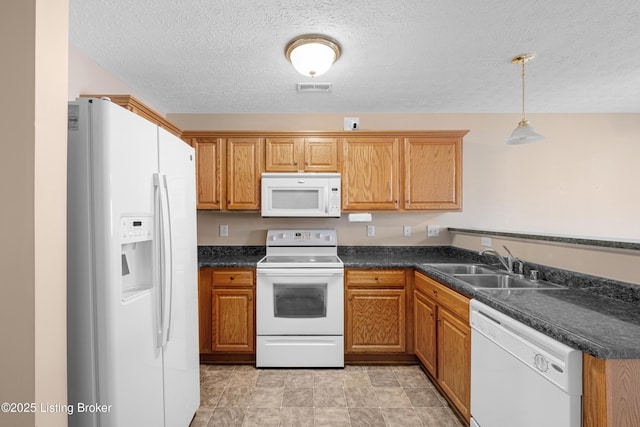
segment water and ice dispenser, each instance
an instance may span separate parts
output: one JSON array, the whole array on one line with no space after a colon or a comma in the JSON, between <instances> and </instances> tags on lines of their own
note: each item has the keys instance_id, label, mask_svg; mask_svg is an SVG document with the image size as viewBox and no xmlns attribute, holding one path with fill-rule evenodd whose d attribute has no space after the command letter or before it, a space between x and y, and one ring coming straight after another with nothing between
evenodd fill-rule
<instances>
[{"instance_id":1,"label":"water and ice dispenser","mask_svg":"<svg viewBox=\"0 0 640 427\"><path fill-rule=\"evenodd\" d=\"M125 216L121 217L121 254L122 270L121 268L122 279L121 283L122 289L122 300L125 301L135 296L152 288L153 242L153 218L150 214L149 216Z\"/></svg>"}]
</instances>

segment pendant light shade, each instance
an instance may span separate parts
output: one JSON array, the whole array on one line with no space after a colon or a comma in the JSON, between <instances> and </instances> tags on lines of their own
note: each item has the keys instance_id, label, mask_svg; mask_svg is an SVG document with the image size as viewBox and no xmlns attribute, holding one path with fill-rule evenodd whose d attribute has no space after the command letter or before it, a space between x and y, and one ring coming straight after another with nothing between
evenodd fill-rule
<instances>
[{"instance_id":1,"label":"pendant light shade","mask_svg":"<svg viewBox=\"0 0 640 427\"><path fill-rule=\"evenodd\" d=\"M315 77L324 74L340 56L341 52L338 42L325 36L316 34L310 34L297 37L288 44L285 50L285 55L297 71L306 76L311 77Z\"/></svg>"},{"instance_id":2,"label":"pendant light shade","mask_svg":"<svg viewBox=\"0 0 640 427\"><path fill-rule=\"evenodd\" d=\"M525 144L539 141L544 139L543 135L538 134L525 117L525 63L534 58L534 55L529 53L527 54L522 54L517 56L512 59L512 63L522 65L521 80L522 78L522 117L517 128L513 131L511 136L504 142L509 145L514 145Z\"/></svg>"},{"instance_id":3,"label":"pendant light shade","mask_svg":"<svg viewBox=\"0 0 640 427\"><path fill-rule=\"evenodd\" d=\"M533 126L531 126L527 120L524 120L519 123L517 128L515 128L510 137L504 142L509 145L516 145L530 143L539 141L544 139L544 137L536 132Z\"/></svg>"}]
</instances>

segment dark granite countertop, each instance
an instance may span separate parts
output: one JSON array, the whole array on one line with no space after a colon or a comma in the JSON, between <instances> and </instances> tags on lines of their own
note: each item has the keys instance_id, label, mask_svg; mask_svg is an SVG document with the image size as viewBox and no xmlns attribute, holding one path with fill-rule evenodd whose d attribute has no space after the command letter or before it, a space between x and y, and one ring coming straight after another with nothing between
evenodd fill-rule
<instances>
[{"instance_id":1,"label":"dark granite countertop","mask_svg":"<svg viewBox=\"0 0 640 427\"><path fill-rule=\"evenodd\" d=\"M468 284L429 267L429 263L476 262L494 262L492 258L482 258L475 252L452 247L392 247L339 247L339 255L347 268L413 268L426 274L469 297L474 298L565 344L601 359L640 359L640 286L530 263L525 266L525 270L538 269L544 279L566 286L564 290L475 290ZM258 246L245 247L199 247L199 266L222 267L255 267L257 262L264 256L265 248Z\"/></svg>"},{"instance_id":2,"label":"dark granite countertop","mask_svg":"<svg viewBox=\"0 0 640 427\"><path fill-rule=\"evenodd\" d=\"M264 257L267 249L263 246L198 246L198 261L199 267L239 268L255 268L258 261Z\"/></svg>"}]
</instances>

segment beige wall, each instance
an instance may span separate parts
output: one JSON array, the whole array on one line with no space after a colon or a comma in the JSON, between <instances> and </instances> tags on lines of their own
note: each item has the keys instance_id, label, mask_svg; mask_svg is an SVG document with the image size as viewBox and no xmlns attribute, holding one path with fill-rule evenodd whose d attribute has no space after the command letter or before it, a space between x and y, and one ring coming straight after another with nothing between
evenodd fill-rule
<instances>
[{"instance_id":1,"label":"beige wall","mask_svg":"<svg viewBox=\"0 0 640 427\"><path fill-rule=\"evenodd\" d=\"M507 246L512 253L520 259L540 264L617 280L640 285L640 274L637 269L640 264L640 251L634 250L609 249L590 246L563 244L513 238L496 237L485 235L491 238L492 246L503 254L507 254L502 245ZM482 250L481 235L472 235L456 233L451 233L451 241L454 246L471 250Z\"/></svg>"},{"instance_id":2,"label":"beige wall","mask_svg":"<svg viewBox=\"0 0 640 427\"><path fill-rule=\"evenodd\" d=\"M95 62L80 52L72 46L69 46L69 55L68 100L72 101L82 94L125 94L132 95L145 104L159 113L164 114L164 109L150 100L144 94L140 93L129 86L124 82L107 71Z\"/></svg>"},{"instance_id":3,"label":"beige wall","mask_svg":"<svg viewBox=\"0 0 640 427\"><path fill-rule=\"evenodd\" d=\"M0 179L4 203L0 213L2 236L0 254L2 281L0 304L0 321L2 348L0 355L0 402L66 403L66 106L67 84L68 0L13 0L0 5L0 37L3 41L1 57L7 59L0 71L4 100L0 105L3 134L0 156ZM38 410L35 414L0 414L0 425L25 426L41 425L67 426L66 413L44 413Z\"/></svg>"},{"instance_id":4,"label":"beige wall","mask_svg":"<svg viewBox=\"0 0 640 427\"><path fill-rule=\"evenodd\" d=\"M349 223L347 214L343 214L341 218L333 218L329 219L315 218L304 219L296 218L262 218L258 213L223 213L208 211L198 211L198 245L264 245L266 240L266 233L268 229L281 228L306 227L313 228L331 228L337 230L340 245L351 245L372 246L389 245L393 246L408 245L446 245L450 243L450 238L444 229L440 237L427 237L426 228L427 224L438 225L440 214L410 214L376 213L372 214L372 223ZM219 227L222 223L229 226L229 237L219 237ZM366 237L366 225L373 225L375 229L375 237ZM406 224L412 227L412 237L403 237L403 228Z\"/></svg>"}]
</instances>

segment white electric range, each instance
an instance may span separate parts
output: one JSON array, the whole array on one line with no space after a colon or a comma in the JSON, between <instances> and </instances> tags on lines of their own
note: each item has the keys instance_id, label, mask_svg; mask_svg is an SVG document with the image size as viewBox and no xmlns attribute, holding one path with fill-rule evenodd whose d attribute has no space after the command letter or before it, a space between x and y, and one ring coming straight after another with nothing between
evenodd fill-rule
<instances>
[{"instance_id":1,"label":"white electric range","mask_svg":"<svg viewBox=\"0 0 640 427\"><path fill-rule=\"evenodd\" d=\"M266 244L266 255L257 265L256 304L256 367L344 367L344 266L337 254L337 237L334 229L306 229L284 230L268 230Z\"/></svg>"}]
</instances>

